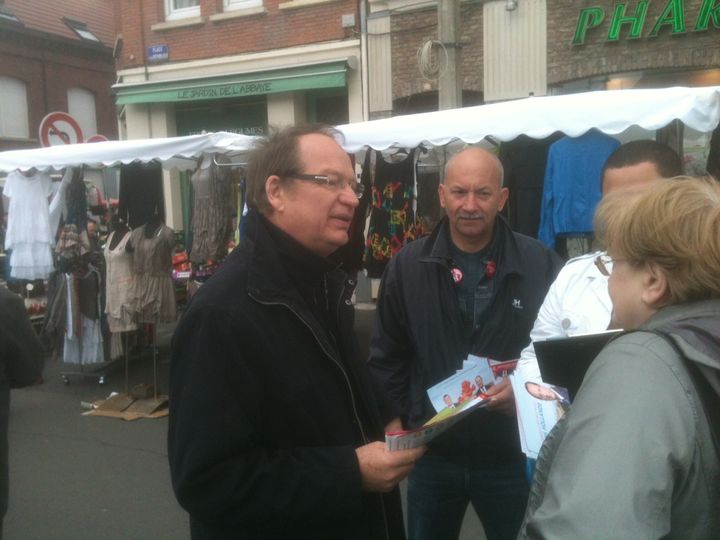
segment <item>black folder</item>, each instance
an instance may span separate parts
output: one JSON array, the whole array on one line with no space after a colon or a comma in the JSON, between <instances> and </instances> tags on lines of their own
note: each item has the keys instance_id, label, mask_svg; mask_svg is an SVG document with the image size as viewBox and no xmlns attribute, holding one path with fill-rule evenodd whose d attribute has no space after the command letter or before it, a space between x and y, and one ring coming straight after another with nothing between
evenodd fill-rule
<instances>
[{"instance_id":1,"label":"black folder","mask_svg":"<svg viewBox=\"0 0 720 540\"><path fill-rule=\"evenodd\" d=\"M603 332L590 334L584 334L570 337L552 338L533 342L534 348L543 382L567 388L571 402L576 394L591 363L611 338L622 333L622 330L612 330Z\"/></svg>"}]
</instances>

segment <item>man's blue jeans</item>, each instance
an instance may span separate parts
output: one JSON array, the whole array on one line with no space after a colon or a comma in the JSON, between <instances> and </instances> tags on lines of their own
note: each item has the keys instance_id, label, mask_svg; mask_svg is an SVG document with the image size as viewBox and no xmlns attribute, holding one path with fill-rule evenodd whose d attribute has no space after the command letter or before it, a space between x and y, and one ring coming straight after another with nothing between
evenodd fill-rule
<instances>
[{"instance_id":1,"label":"man's blue jeans","mask_svg":"<svg viewBox=\"0 0 720 540\"><path fill-rule=\"evenodd\" d=\"M454 463L436 455L424 455L416 464L409 478L408 489L408 524L409 540L456 540L459 536L467 505L471 502L483 526L488 540L498 540L515 539L520 528L524 514L529 488L526 478L524 463L491 466L486 469L472 469Z\"/></svg>"}]
</instances>

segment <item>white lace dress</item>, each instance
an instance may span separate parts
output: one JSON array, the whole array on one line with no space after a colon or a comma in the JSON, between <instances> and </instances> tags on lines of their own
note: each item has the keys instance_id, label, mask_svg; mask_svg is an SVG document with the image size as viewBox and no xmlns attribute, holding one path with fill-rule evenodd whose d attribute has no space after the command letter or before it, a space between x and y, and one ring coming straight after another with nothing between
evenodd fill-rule
<instances>
[{"instance_id":1,"label":"white lace dress","mask_svg":"<svg viewBox=\"0 0 720 540\"><path fill-rule=\"evenodd\" d=\"M52 195L52 180L47 173L38 172L28 178L17 170L8 175L3 192L10 200L8 216L8 225L5 240L5 250L12 250L10 261L12 277L20 279L46 279L53 270L52 248L53 236L50 226L48 198Z\"/></svg>"},{"instance_id":2,"label":"white lace dress","mask_svg":"<svg viewBox=\"0 0 720 540\"><path fill-rule=\"evenodd\" d=\"M131 235L129 230L112 250L110 247L117 232L110 233L105 245L104 254L106 265L106 304L105 311L109 328L112 333L131 331L138 327L134 319L135 310L133 299L134 286L133 267L133 254L126 251L126 245Z\"/></svg>"}]
</instances>

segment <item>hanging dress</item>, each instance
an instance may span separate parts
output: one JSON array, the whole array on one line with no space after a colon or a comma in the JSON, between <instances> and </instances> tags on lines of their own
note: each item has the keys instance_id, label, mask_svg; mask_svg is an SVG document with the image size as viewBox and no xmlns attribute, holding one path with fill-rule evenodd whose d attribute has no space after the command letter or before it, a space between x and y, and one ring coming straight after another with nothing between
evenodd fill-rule
<instances>
[{"instance_id":1,"label":"hanging dress","mask_svg":"<svg viewBox=\"0 0 720 540\"><path fill-rule=\"evenodd\" d=\"M373 278L380 278L386 265L394 254L408 242L415 239L416 235L413 205L414 193L414 154L415 150L411 150L403 161L395 163L388 163L384 161L380 152L376 152L375 178L372 189L372 205L364 259L368 277Z\"/></svg>"},{"instance_id":2,"label":"hanging dress","mask_svg":"<svg viewBox=\"0 0 720 540\"><path fill-rule=\"evenodd\" d=\"M131 234L130 230L126 233L113 249L111 249L116 232L112 231L107 239L104 250L107 276L106 283L106 302L105 311L110 332L115 333L134 330L138 327L134 319L135 309L133 303L134 286L133 271L133 254L126 251L126 246Z\"/></svg>"},{"instance_id":3,"label":"hanging dress","mask_svg":"<svg viewBox=\"0 0 720 540\"><path fill-rule=\"evenodd\" d=\"M192 229L192 247L190 251L190 260L195 263L205 263L209 260L218 260L227 255L227 243L231 236L230 223L232 215L232 188L229 171L214 165L212 155L205 155L201 163L191 177L193 200Z\"/></svg>"},{"instance_id":4,"label":"hanging dress","mask_svg":"<svg viewBox=\"0 0 720 540\"><path fill-rule=\"evenodd\" d=\"M54 269L52 254L53 233L50 228L49 208L48 199L52 194L52 182L49 174L39 172L28 178L17 170L8 174L3 192L10 200L8 215L8 222L5 240L5 250L11 250L10 262L11 277L19 279L46 279Z\"/></svg>"},{"instance_id":5,"label":"hanging dress","mask_svg":"<svg viewBox=\"0 0 720 540\"><path fill-rule=\"evenodd\" d=\"M101 301L100 296L101 276L99 271L90 266L86 272L65 273L67 292L67 299L66 328L63 352L63 362L71 364L79 364L83 366L103 363L105 361L100 312Z\"/></svg>"},{"instance_id":6,"label":"hanging dress","mask_svg":"<svg viewBox=\"0 0 720 540\"><path fill-rule=\"evenodd\" d=\"M129 240L133 249L133 267L134 279L132 300L137 314L137 321L141 323L171 322L175 321L176 315L175 292L171 276L172 268L172 255L175 244L175 237L172 229L164 225L160 226L151 238L146 238L145 233L146 224L133 230Z\"/></svg>"}]
</instances>

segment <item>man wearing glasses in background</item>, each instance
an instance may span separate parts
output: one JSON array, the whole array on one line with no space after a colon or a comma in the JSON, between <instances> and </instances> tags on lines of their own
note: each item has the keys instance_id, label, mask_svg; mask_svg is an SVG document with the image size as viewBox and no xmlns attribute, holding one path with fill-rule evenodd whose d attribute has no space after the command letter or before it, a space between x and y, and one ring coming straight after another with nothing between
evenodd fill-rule
<instances>
[{"instance_id":1,"label":"man wearing glasses in background","mask_svg":"<svg viewBox=\"0 0 720 540\"><path fill-rule=\"evenodd\" d=\"M541 380L534 348L532 341L556 337L565 337L583 333L602 332L610 327L612 306L607 287L612 262L605 252L594 252L571 259L563 268L549 289L530 334L531 342L522 352L517 369L522 370L526 379ZM603 196L615 191L641 189L655 180L677 176L683 173L681 160L677 153L667 145L651 140L636 140L621 145L610 155L603 168L601 189Z\"/></svg>"},{"instance_id":2,"label":"man wearing glasses in background","mask_svg":"<svg viewBox=\"0 0 720 540\"><path fill-rule=\"evenodd\" d=\"M363 359L358 358L353 331L352 283L332 257L348 240L348 232L361 192L350 160L337 141L339 133L324 126L300 126L275 133L252 153L247 170L248 193L251 209L247 219L247 237L210 280L199 289L178 326L173 339L170 393L169 457L173 487L180 503L190 514L192 538L323 539L404 539L401 506L396 486L422 454L424 448L388 453L382 441L383 432L371 394Z\"/></svg>"}]
</instances>

